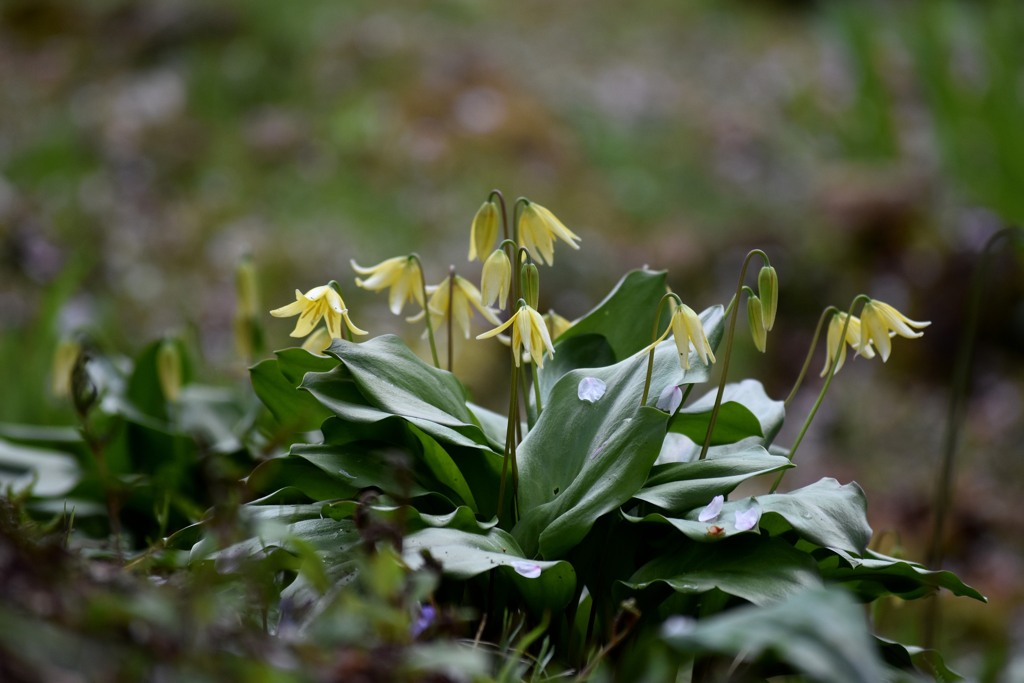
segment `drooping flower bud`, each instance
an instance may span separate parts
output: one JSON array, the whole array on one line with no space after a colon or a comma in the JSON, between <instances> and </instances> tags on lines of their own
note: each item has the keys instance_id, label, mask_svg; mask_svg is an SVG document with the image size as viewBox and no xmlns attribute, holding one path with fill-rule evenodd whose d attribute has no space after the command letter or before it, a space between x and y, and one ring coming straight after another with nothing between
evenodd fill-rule
<instances>
[{"instance_id":1,"label":"drooping flower bud","mask_svg":"<svg viewBox=\"0 0 1024 683\"><path fill-rule=\"evenodd\" d=\"M539 293L539 271L536 265L530 261L522 265L521 270L521 277L522 297L525 301L527 305L534 309L538 307Z\"/></svg>"},{"instance_id":2,"label":"drooping flower bud","mask_svg":"<svg viewBox=\"0 0 1024 683\"><path fill-rule=\"evenodd\" d=\"M748 319L750 330L755 347L763 354L766 349L766 341L767 333L764 325L763 316L763 303L758 296L752 294L747 297L747 305Z\"/></svg>"},{"instance_id":3,"label":"drooping flower bud","mask_svg":"<svg viewBox=\"0 0 1024 683\"><path fill-rule=\"evenodd\" d=\"M511 283L512 271L511 263L504 249L498 248L486 260L483 265L480 288L482 300L485 306L492 306L496 301L501 309L506 308Z\"/></svg>"},{"instance_id":4,"label":"drooping flower bud","mask_svg":"<svg viewBox=\"0 0 1024 683\"><path fill-rule=\"evenodd\" d=\"M471 227L471 239L468 260L484 259L484 254L489 252L497 237L500 218L498 208L495 202L488 200L483 203L473 219Z\"/></svg>"},{"instance_id":5,"label":"drooping flower bud","mask_svg":"<svg viewBox=\"0 0 1024 683\"><path fill-rule=\"evenodd\" d=\"M763 329L769 331L773 328L776 316L778 304L778 278L776 270L771 266L763 266L759 273L758 280L758 292L762 309Z\"/></svg>"},{"instance_id":6,"label":"drooping flower bud","mask_svg":"<svg viewBox=\"0 0 1024 683\"><path fill-rule=\"evenodd\" d=\"M172 403L177 401L180 395L182 383L182 361L179 348L175 341L168 339L163 341L157 351L156 366L159 383L165 399Z\"/></svg>"}]
</instances>

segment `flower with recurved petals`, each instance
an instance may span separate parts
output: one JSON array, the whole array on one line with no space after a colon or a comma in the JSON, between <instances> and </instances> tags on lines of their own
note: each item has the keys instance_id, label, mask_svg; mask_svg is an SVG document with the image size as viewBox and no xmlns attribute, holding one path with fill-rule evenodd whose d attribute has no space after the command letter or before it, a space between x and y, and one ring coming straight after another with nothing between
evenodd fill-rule
<instances>
[{"instance_id":1,"label":"flower with recurved petals","mask_svg":"<svg viewBox=\"0 0 1024 683\"><path fill-rule=\"evenodd\" d=\"M493 310L483 304L480 291L472 283L458 275L445 278L439 285L428 287L430 295L426 309L430 311L433 329L437 329L450 315L467 339L470 335L470 321L474 308L486 319L494 325L500 322ZM425 310L415 316L407 318L407 322L417 322L423 319Z\"/></svg>"},{"instance_id":2,"label":"flower with recurved petals","mask_svg":"<svg viewBox=\"0 0 1024 683\"><path fill-rule=\"evenodd\" d=\"M679 304L674 311L671 321L671 327L679 355L681 367L685 370L690 370L689 356L691 345L702 363L706 365L715 363L715 358L701 321L696 312L685 304Z\"/></svg>"},{"instance_id":3,"label":"flower with recurved petals","mask_svg":"<svg viewBox=\"0 0 1024 683\"><path fill-rule=\"evenodd\" d=\"M892 306L883 302L875 300L870 300L864 306L861 312L861 333L858 351L873 343L884 363L888 359L891 349L891 337L898 335L907 338L919 338L923 333L915 330L924 328L931 324L928 320L921 322L909 319Z\"/></svg>"},{"instance_id":4,"label":"flower with recurved petals","mask_svg":"<svg viewBox=\"0 0 1024 683\"><path fill-rule=\"evenodd\" d=\"M545 350L553 355L554 351L548 331L542 316L534 309L522 303L516 312L507 321L496 328L477 336L478 340L498 335L508 327L512 326L512 348L516 366L518 367L524 350L528 353L537 367L542 368Z\"/></svg>"},{"instance_id":5,"label":"flower with recurved petals","mask_svg":"<svg viewBox=\"0 0 1024 683\"><path fill-rule=\"evenodd\" d=\"M526 201L518 220L518 238L520 246L526 248L539 262L553 265L553 239L557 237L575 249L579 249L577 242L581 239L571 231L551 212L541 205Z\"/></svg>"},{"instance_id":6,"label":"flower with recurved petals","mask_svg":"<svg viewBox=\"0 0 1024 683\"><path fill-rule=\"evenodd\" d=\"M341 338L341 325L343 321L352 333L358 335L364 335L368 333L355 326L349 318L347 309L339 293L330 284L313 288L304 294L299 290L295 289L296 300L290 304L270 311L271 316L282 317L299 316L294 329L291 334L292 337L304 337L313 331L319 321L323 319L332 338Z\"/></svg>"},{"instance_id":7,"label":"flower with recurved petals","mask_svg":"<svg viewBox=\"0 0 1024 683\"><path fill-rule=\"evenodd\" d=\"M354 279L358 287L372 291L379 291L389 287L389 308L393 314L399 315L407 301L414 300L424 306L421 269L418 261L414 256L392 257L372 267L361 267L352 259L351 264L354 270L361 275L370 276L365 280L358 278Z\"/></svg>"},{"instance_id":8,"label":"flower with recurved petals","mask_svg":"<svg viewBox=\"0 0 1024 683\"><path fill-rule=\"evenodd\" d=\"M861 347L862 335L862 324L860 319L842 312L837 312L830 320L828 329L826 346L828 354L821 374L822 378L827 374L831 364L835 362L834 373L839 371L845 361L848 345L856 350L857 354L869 359L876 355L870 341ZM843 326L847 327L845 337L843 335ZM848 317L849 324L845 325Z\"/></svg>"}]
</instances>

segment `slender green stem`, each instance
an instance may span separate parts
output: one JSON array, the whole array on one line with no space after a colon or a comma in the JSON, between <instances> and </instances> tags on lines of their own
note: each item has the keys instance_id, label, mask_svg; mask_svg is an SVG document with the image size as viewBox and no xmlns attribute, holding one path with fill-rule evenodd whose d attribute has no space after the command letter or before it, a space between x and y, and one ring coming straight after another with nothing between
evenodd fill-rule
<instances>
[{"instance_id":1,"label":"slender green stem","mask_svg":"<svg viewBox=\"0 0 1024 683\"><path fill-rule=\"evenodd\" d=\"M768 261L767 256L763 251L757 249L749 251L741 268L736 290L729 306L731 311L726 339L726 346L722 366L720 381L713 409L709 419L708 427L702 448L700 453L699 460L704 460L709 449L714 429L720 409L726 383L735 333L735 329L740 298L748 266L753 256L760 256L767 265Z\"/></svg>"},{"instance_id":2,"label":"slender green stem","mask_svg":"<svg viewBox=\"0 0 1024 683\"><path fill-rule=\"evenodd\" d=\"M503 193L497 189L492 189L488 196L488 200L493 201L496 197L500 206L500 210L502 219L503 237L506 241L510 238L509 233L509 226L507 214L506 204Z\"/></svg>"},{"instance_id":3,"label":"slender green stem","mask_svg":"<svg viewBox=\"0 0 1024 683\"><path fill-rule=\"evenodd\" d=\"M536 414L538 419L543 409L541 393L538 376L538 370L535 364L531 363L531 378L533 386L534 396L536 407Z\"/></svg>"},{"instance_id":4,"label":"slender green stem","mask_svg":"<svg viewBox=\"0 0 1024 683\"><path fill-rule=\"evenodd\" d=\"M840 337L841 343L835 351L835 355L829 358L826 379L818 396L790 449L787 458L792 461L798 448L817 412L836 374L835 367L842 352L850 322L853 317L854 309L858 304L870 301L870 297L859 293L852 301L847 314ZM782 470L776 479L768 493L774 493L780 484L786 471Z\"/></svg>"},{"instance_id":5,"label":"slender green stem","mask_svg":"<svg viewBox=\"0 0 1024 683\"><path fill-rule=\"evenodd\" d=\"M828 320L830 315L839 311L835 306L828 306L824 310L819 318L809 349L802 367L798 376L789 394L783 403L786 408L794 398L804 379L812 361L816 346L825 322Z\"/></svg>"},{"instance_id":6,"label":"slender green stem","mask_svg":"<svg viewBox=\"0 0 1024 683\"><path fill-rule=\"evenodd\" d=\"M409 258L415 259L418 265L421 276L421 291L423 299L424 310L424 314L428 336L433 362L436 368L440 369L440 365L438 357L432 321L429 309L427 287L422 262L418 254L414 253Z\"/></svg>"},{"instance_id":7,"label":"slender green stem","mask_svg":"<svg viewBox=\"0 0 1024 683\"><path fill-rule=\"evenodd\" d=\"M669 292L662 296L659 302L654 319L651 338L652 340L648 356L647 371L640 406L646 405L652 379L654 357L657 343L666 337L671 326L671 322L664 332L659 338L658 333L664 304L669 299L674 299L680 307L682 304L681 299L676 294Z\"/></svg>"},{"instance_id":8,"label":"slender green stem","mask_svg":"<svg viewBox=\"0 0 1024 683\"><path fill-rule=\"evenodd\" d=\"M455 280L455 266L451 265L449 275L448 307L447 324L447 367L449 372L454 372L453 365L453 350L454 342L453 325L454 321L453 306L454 289L456 285Z\"/></svg>"},{"instance_id":9,"label":"slender green stem","mask_svg":"<svg viewBox=\"0 0 1024 683\"><path fill-rule=\"evenodd\" d=\"M997 242L1003 238L1024 237L1024 230L1015 226L1000 230L989 238L981 252L978 266L972 275L971 288L966 320L955 363L943 440L942 458L933 506L935 510L926 560L927 567L939 569L944 559L943 540L945 521L951 502L956 448L963 421L974 349L988 270L987 263ZM933 647L939 616L937 599L933 598L923 618L923 642L926 647Z\"/></svg>"},{"instance_id":10,"label":"slender green stem","mask_svg":"<svg viewBox=\"0 0 1024 683\"><path fill-rule=\"evenodd\" d=\"M503 512L506 485L510 462L513 463L513 488L516 489L515 482L517 478L517 469L514 462L515 456L516 426L518 419L518 406L517 389L519 369L513 361L510 383L510 395L506 433L506 440L499 487L497 510L499 518ZM515 516L513 511L513 524Z\"/></svg>"}]
</instances>

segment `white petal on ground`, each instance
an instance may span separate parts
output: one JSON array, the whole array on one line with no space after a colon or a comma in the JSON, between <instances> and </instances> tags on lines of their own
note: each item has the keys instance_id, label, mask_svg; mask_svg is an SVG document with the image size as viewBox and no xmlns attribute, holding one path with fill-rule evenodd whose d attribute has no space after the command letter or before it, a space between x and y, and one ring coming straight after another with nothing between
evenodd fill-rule
<instances>
[{"instance_id":1,"label":"white petal on ground","mask_svg":"<svg viewBox=\"0 0 1024 683\"><path fill-rule=\"evenodd\" d=\"M721 512L724 502L724 495L716 495L711 501L701 512L698 517L698 521L703 522L715 521Z\"/></svg>"}]
</instances>

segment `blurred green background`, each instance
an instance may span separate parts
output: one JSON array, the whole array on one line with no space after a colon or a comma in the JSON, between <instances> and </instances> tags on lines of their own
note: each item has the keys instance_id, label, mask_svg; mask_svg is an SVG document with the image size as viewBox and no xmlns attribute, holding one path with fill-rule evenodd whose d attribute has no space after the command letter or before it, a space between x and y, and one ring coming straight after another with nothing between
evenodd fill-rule
<instances>
[{"instance_id":1,"label":"blurred green background","mask_svg":"<svg viewBox=\"0 0 1024 683\"><path fill-rule=\"evenodd\" d=\"M373 333L396 332L417 343L419 332L389 314L379 297L354 288L349 259L368 265L415 249L425 258L429 280L438 281L452 264L473 280L480 265L466 263L470 219L491 188L550 207L583 241L580 253L556 246L556 267L542 271L542 305L573 319L594 305L626 270L643 265L668 269L674 288L696 309L728 300L745 252L766 249L781 278L780 318L763 358L745 341L738 345L734 376L755 375L779 399L789 392L821 309L865 291L932 325L918 342L898 340L888 365L859 359L845 366L803 448L790 488L826 475L863 483L883 550L923 560L953 361L965 318L968 285L981 247L998 228L1024 220L1024 11L1017 1L860 3L797 1L485 2L253 1L3 0L0 4L0 277L0 422L71 421L68 409L48 396L49 366L56 339L75 331L131 353L162 334L184 334L195 345L207 373L234 382L245 375L231 340L235 268L244 254L254 257L268 310L333 277L343 284L355 322ZM947 565L993 599L988 607L947 602L943 641L963 669L991 678L1024 648L1024 529L1015 503L1024 497L1024 281L1020 253L1003 245L990 263L947 550ZM481 403L494 404L492 349L463 343L459 373ZM812 380L794 403L782 444L789 442L820 386ZM895 605L878 619L910 641L915 618ZM290 323L267 319L270 348L289 345Z\"/></svg>"}]
</instances>

